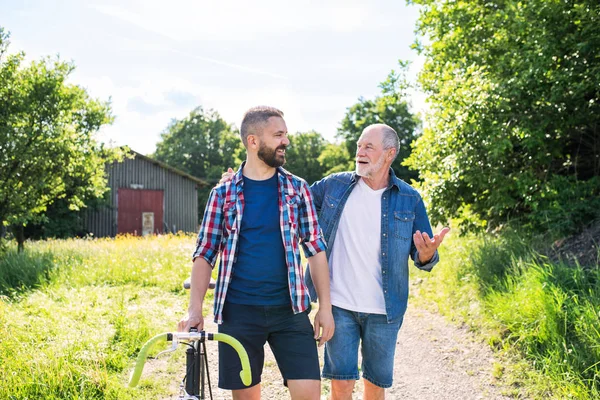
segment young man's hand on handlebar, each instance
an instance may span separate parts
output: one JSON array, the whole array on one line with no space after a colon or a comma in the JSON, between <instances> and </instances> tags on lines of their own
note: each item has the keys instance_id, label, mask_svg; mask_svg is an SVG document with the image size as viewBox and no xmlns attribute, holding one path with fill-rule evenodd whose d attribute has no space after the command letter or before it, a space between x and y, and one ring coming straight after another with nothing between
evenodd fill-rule
<instances>
[{"instance_id":1,"label":"young man's hand on handlebar","mask_svg":"<svg viewBox=\"0 0 600 400\"><path fill-rule=\"evenodd\" d=\"M204 328L204 318L202 315L201 309L200 312L192 311L188 311L188 315L181 319L178 324L177 330L180 332L189 332L191 328L195 327L198 331L202 331Z\"/></svg>"}]
</instances>

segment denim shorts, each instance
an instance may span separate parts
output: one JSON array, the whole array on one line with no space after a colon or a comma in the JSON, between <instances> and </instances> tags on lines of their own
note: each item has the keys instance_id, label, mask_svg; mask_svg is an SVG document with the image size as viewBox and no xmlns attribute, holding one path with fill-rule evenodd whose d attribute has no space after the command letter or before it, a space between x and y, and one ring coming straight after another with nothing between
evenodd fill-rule
<instances>
[{"instance_id":1,"label":"denim shorts","mask_svg":"<svg viewBox=\"0 0 600 400\"><path fill-rule=\"evenodd\" d=\"M223 323L218 327L218 331L232 336L238 340L245 348L248 354L251 368L252 382L250 387L260 383L264 360L264 345L268 342L274 355L285 384L289 380L301 379L320 380L320 375L317 345L314 336L314 331L308 316L309 311L294 314L291 305L279 306L261 306L236 304L225 302L223 313ZM223 389L234 390L246 388L240 380L241 363L235 350L229 345L219 342L219 379L218 386Z\"/></svg>"},{"instance_id":2,"label":"denim shorts","mask_svg":"<svg viewBox=\"0 0 600 400\"><path fill-rule=\"evenodd\" d=\"M363 378L379 387L386 388L391 387L393 379L394 356L398 334L402 321L395 323L388 323L386 315L355 312L333 306L332 310L335 324L335 334L325 345L325 361L322 376L324 378L339 380L359 380L358 359L359 344L362 340L361 348L362 362L361 367Z\"/></svg>"}]
</instances>

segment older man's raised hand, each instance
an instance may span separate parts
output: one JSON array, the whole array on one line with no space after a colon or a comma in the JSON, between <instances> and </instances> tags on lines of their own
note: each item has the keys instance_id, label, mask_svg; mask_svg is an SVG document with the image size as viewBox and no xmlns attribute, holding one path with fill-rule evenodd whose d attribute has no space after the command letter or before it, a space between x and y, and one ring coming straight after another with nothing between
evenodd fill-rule
<instances>
[{"instance_id":1,"label":"older man's raised hand","mask_svg":"<svg viewBox=\"0 0 600 400\"><path fill-rule=\"evenodd\" d=\"M443 240L445 235L450 231L450 227L444 227L441 231L432 238L425 232L421 233L418 229L413 235L413 239L416 249L417 247L419 261L421 264L425 264L431 260L435 253L435 252L441 244Z\"/></svg>"}]
</instances>

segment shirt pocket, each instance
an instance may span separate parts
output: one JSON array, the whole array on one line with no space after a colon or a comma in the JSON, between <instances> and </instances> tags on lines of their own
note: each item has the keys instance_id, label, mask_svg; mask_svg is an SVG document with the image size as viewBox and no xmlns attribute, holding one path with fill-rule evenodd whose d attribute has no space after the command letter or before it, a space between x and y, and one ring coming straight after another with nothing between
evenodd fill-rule
<instances>
[{"instance_id":1,"label":"shirt pocket","mask_svg":"<svg viewBox=\"0 0 600 400\"><path fill-rule=\"evenodd\" d=\"M230 236L232 233L237 231L237 211L235 202L225 203L223 210L223 214L225 231L225 236Z\"/></svg>"},{"instance_id":2,"label":"shirt pocket","mask_svg":"<svg viewBox=\"0 0 600 400\"><path fill-rule=\"evenodd\" d=\"M296 228L298 223L299 215L298 216L299 210L299 206L301 201L300 196L295 194L291 195L285 194L285 206L288 212L288 222L290 226Z\"/></svg>"},{"instance_id":3,"label":"shirt pocket","mask_svg":"<svg viewBox=\"0 0 600 400\"><path fill-rule=\"evenodd\" d=\"M409 241L412 240L413 227L415 218L414 212L394 211L394 235L395 237L405 241Z\"/></svg>"},{"instance_id":4,"label":"shirt pocket","mask_svg":"<svg viewBox=\"0 0 600 400\"><path fill-rule=\"evenodd\" d=\"M336 208L339 201L338 199L330 195L326 195L325 198L325 207L326 207L330 209L334 209Z\"/></svg>"}]
</instances>

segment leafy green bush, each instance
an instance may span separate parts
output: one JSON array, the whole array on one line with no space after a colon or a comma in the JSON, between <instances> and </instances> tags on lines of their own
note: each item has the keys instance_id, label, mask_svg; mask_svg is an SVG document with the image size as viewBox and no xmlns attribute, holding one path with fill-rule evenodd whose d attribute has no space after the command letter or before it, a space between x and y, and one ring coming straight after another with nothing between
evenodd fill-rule
<instances>
[{"instance_id":1,"label":"leafy green bush","mask_svg":"<svg viewBox=\"0 0 600 400\"><path fill-rule=\"evenodd\" d=\"M517 362L507 370L507 381L514 381L526 389L533 398L562 398L595 399L600 397L600 269L583 269L549 261L534 250L531 237L513 233L497 236L485 235L449 236L442 247L441 264L430 274L418 272L420 298L435 302L443 313L468 324L472 329L480 332L494 348L502 350L505 354L525 360L526 364Z\"/></svg>"},{"instance_id":2,"label":"leafy green bush","mask_svg":"<svg viewBox=\"0 0 600 400\"><path fill-rule=\"evenodd\" d=\"M463 229L493 228L513 222L532 230L554 230L560 233L572 232L599 215L600 181L600 93L597 83L600 78L600 5L597 0L559 1L537 0L477 1L413 0L422 6L418 26L419 33L428 39L428 45L415 44L426 60L419 79L429 98L432 112L423 136L418 139L407 165L420 171L424 187L434 206L430 215L435 222L460 217Z\"/></svg>"}]
</instances>

